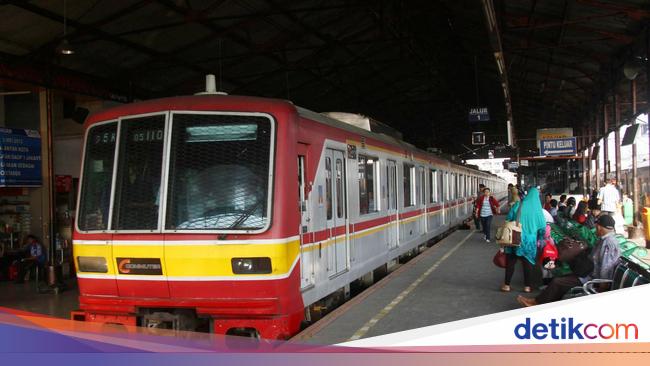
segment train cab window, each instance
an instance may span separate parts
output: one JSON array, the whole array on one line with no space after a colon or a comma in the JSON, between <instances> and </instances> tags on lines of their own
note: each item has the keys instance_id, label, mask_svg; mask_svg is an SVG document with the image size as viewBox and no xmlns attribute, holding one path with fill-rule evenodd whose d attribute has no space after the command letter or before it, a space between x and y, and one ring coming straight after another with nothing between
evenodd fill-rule
<instances>
[{"instance_id":1,"label":"train cab window","mask_svg":"<svg viewBox=\"0 0 650 366\"><path fill-rule=\"evenodd\" d=\"M157 230L159 221L160 189L161 184L165 120L165 115L150 116L124 119L120 122L118 162L113 214L112 230Z\"/></svg>"},{"instance_id":2,"label":"train cab window","mask_svg":"<svg viewBox=\"0 0 650 366\"><path fill-rule=\"evenodd\" d=\"M166 217L166 230L233 230L248 231L264 229L268 226L270 213L269 192L272 184L271 180L272 144L274 127L272 119L268 116L245 114L206 114L172 113L172 123Z\"/></svg>"},{"instance_id":3,"label":"train cab window","mask_svg":"<svg viewBox=\"0 0 650 366\"><path fill-rule=\"evenodd\" d=\"M116 140L117 122L95 125L90 128L87 135L84 160L82 183L79 208L78 228L83 231L108 230L109 210Z\"/></svg>"},{"instance_id":4,"label":"train cab window","mask_svg":"<svg viewBox=\"0 0 650 366\"><path fill-rule=\"evenodd\" d=\"M376 188L377 182L376 175L379 170L378 167L378 158L370 157L363 155L359 155L358 162L359 192L359 200L360 214L366 214L378 211Z\"/></svg>"},{"instance_id":5,"label":"train cab window","mask_svg":"<svg viewBox=\"0 0 650 366\"><path fill-rule=\"evenodd\" d=\"M412 177L414 170L414 166L409 164L403 163L403 179L404 201L404 207L409 207L414 205L414 202L412 186Z\"/></svg>"}]
</instances>

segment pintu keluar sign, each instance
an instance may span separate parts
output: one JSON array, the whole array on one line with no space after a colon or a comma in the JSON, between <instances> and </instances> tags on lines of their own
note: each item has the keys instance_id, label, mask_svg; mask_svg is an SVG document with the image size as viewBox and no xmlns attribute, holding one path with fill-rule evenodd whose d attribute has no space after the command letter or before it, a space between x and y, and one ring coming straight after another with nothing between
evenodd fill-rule
<instances>
[{"instance_id":1,"label":"pintu keluar sign","mask_svg":"<svg viewBox=\"0 0 650 366\"><path fill-rule=\"evenodd\" d=\"M540 141L540 156L574 156L577 154L576 137L567 137L569 138L546 139Z\"/></svg>"},{"instance_id":2,"label":"pintu keluar sign","mask_svg":"<svg viewBox=\"0 0 650 366\"><path fill-rule=\"evenodd\" d=\"M0 128L0 187L14 187L41 186L42 182L41 167L41 141L39 132L34 130L29 130L5 128Z\"/></svg>"}]
</instances>

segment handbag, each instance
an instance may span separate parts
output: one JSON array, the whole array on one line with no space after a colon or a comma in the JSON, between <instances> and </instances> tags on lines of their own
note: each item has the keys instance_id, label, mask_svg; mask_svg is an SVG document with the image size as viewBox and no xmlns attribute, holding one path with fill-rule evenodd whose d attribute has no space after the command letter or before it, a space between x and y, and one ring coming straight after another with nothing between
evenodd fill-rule
<instances>
[{"instance_id":1,"label":"handbag","mask_svg":"<svg viewBox=\"0 0 650 366\"><path fill-rule=\"evenodd\" d=\"M585 251L589 247L586 243L574 239L569 237L565 237L557 246L558 254L558 258L561 262L569 264L581 253Z\"/></svg>"},{"instance_id":2,"label":"handbag","mask_svg":"<svg viewBox=\"0 0 650 366\"><path fill-rule=\"evenodd\" d=\"M497 267L502 268L506 268L506 255L502 249L499 249L493 258L493 262Z\"/></svg>"},{"instance_id":3,"label":"handbag","mask_svg":"<svg viewBox=\"0 0 650 366\"><path fill-rule=\"evenodd\" d=\"M575 256L570 262L568 262L570 268L573 273L579 277L585 277L589 275L593 272L595 266L593 262L589 257L586 251L582 251Z\"/></svg>"},{"instance_id":4,"label":"handbag","mask_svg":"<svg viewBox=\"0 0 650 366\"><path fill-rule=\"evenodd\" d=\"M520 222L521 208L521 203L518 208L516 221L506 221L502 226L497 229L495 236L498 244L502 246L518 247L521 243L522 226Z\"/></svg>"}]
</instances>

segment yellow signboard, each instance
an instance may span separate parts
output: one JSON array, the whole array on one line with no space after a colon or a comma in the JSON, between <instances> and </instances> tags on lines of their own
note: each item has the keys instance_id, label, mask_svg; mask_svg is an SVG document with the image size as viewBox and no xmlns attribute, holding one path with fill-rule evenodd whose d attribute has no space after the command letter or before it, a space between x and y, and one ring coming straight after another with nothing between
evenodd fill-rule
<instances>
[{"instance_id":1,"label":"yellow signboard","mask_svg":"<svg viewBox=\"0 0 650 366\"><path fill-rule=\"evenodd\" d=\"M537 141L537 147L540 148L540 140L549 139L553 139L573 137L573 128L546 128L544 129L537 129L537 133L536 137Z\"/></svg>"}]
</instances>

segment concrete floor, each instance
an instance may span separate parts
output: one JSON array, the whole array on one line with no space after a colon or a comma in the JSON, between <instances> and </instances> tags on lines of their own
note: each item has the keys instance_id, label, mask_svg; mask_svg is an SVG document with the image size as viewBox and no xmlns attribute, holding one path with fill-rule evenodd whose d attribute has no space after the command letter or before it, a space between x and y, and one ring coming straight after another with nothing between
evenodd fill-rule
<instances>
[{"instance_id":1,"label":"concrete floor","mask_svg":"<svg viewBox=\"0 0 650 366\"><path fill-rule=\"evenodd\" d=\"M74 310L78 308L78 291L76 279L71 279L66 281L67 289L58 294L46 293L39 293L36 289L36 285L33 279L22 284L16 284L11 281L4 281L0 282L0 306L24 311L48 315L63 318L70 319L70 311ZM46 287L44 283L40 283L42 287Z\"/></svg>"},{"instance_id":2,"label":"concrete floor","mask_svg":"<svg viewBox=\"0 0 650 366\"><path fill-rule=\"evenodd\" d=\"M345 312L334 312L323 319L326 326L313 325L317 330L309 328L296 338L302 342L318 344L331 344L343 342L354 336L364 338L515 309L520 307L515 299L523 289L523 273L521 265L517 265L511 285L512 292L504 293L499 290L504 278L504 270L493 265L492 259L498 248L494 241L486 244L482 234L473 230L458 230L421 254L412 261L404 265L406 268L392 275L377 289L369 288L370 294L361 302L352 301L345 306ZM503 223L505 216L497 216L492 225L492 233Z\"/></svg>"}]
</instances>

